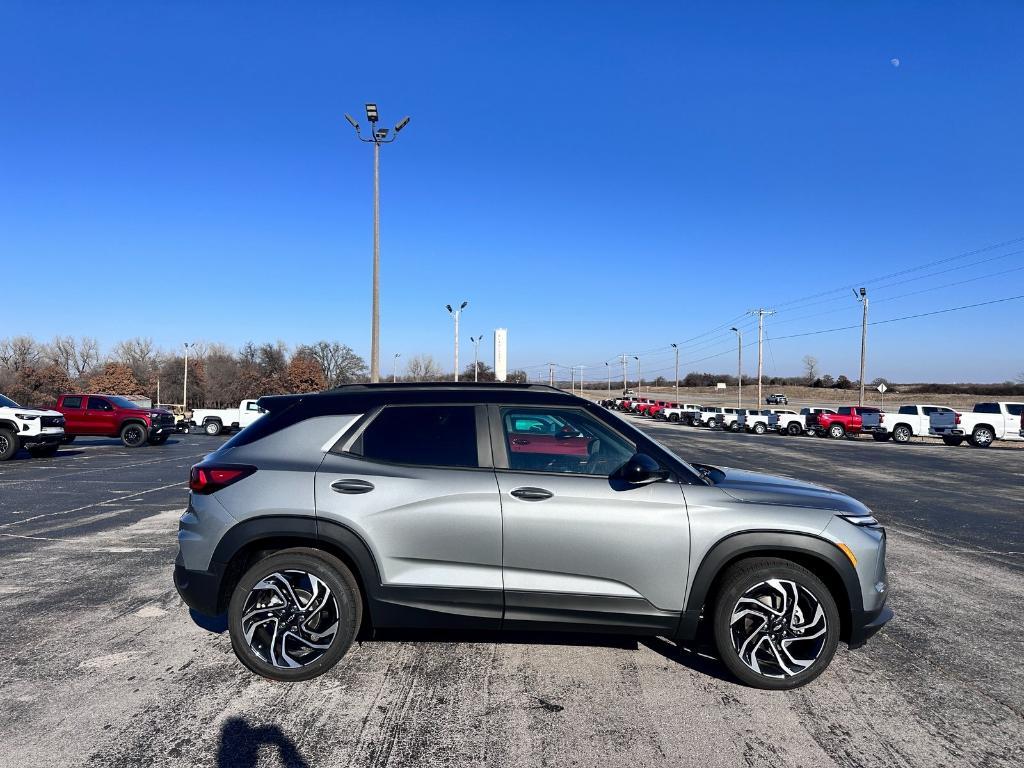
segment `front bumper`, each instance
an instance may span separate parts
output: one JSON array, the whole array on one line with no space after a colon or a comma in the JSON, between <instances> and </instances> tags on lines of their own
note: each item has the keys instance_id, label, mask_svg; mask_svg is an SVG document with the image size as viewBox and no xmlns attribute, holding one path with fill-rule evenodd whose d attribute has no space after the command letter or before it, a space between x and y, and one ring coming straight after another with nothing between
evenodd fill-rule
<instances>
[{"instance_id":1,"label":"front bumper","mask_svg":"<svg viewBox=\"0 0 1024 768\"><path fill-rule=\"evenodd\" d=\"M18 437L22 446L27 447L32 447L52 445L61 445L66 434L61 430L60 432L50 432L37 434L33 435L19 434Z\"/></svg>"},{"instance_id":2,"label":"front bumper","mask_svg":"<svg viewBox=\"0 0 1024 768\"><path fill-rule=\"evenodd\" d=\"M177 430L176 426L173 422L169 423L152 424L149 429L149 434L150 438L160 436L166 434L174 434Z\"/></svg>"},{"instance_id":3,"label":"front bumper","mask_svg":"<svg viewBox=\"0 0 1024 768\"><path fill-rule=\"evenodd\" d=\"M220 595L223 578L223 565L211 561L210 571L195 571L186 569L180 551L175 562L173 577L175 587L184 602L191 608L199 613L209 616L216 616L223 612L220 605Z\"/></svg>"},{"instance_id":4,"label":"front bumper","mask_svg":"<svg viewBox=\"0 0 1024 768\"><path fill-rule=\"evenodd\" d=\"M849 640L848 644L850 649L855 649L861 647L889 621L896 615L890 606L884 604L879 608L873 611L851 611L851 623Z\"/></svg>"}]
</instances>

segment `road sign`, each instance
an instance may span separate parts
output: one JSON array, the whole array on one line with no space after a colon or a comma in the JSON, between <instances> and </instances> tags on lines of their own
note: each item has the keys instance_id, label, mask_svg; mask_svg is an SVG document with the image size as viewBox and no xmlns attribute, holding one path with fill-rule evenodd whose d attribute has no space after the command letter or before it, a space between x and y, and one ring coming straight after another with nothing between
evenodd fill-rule
<instances>
[{"instance_id":1,"label":"road sign","mask_svg":"<svg viewBox=\"0 0 1024 768\"><path fill-rule=\"evenodd\" d=\"M877 388L878 391L882 394L884 394L887 390L885 383L880 383Z\"/></svg>"}]
</instances>

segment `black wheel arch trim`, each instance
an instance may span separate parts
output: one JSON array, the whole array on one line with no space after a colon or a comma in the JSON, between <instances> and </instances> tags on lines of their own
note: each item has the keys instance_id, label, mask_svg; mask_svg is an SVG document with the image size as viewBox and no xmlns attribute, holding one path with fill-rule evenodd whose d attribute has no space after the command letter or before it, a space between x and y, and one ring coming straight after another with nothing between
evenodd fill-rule
<instances>
[{"instance_id":1,"label":"black wheel arch trim","mask_svg":"<svg viewBox=\"0 0 1024 768\"><path fill-rule=\"evenodd\" d=\"M744 557L794 554L806 559L810 558L831 569L844 588L845 595L839 595L840 611L847 610L851 638L858 636L858 626L864 622L863 598L859 580L853 565L835 543L816 535L800 532L765 530L738 532L719 540L706 554L697 568L677 631L677 638L690 641L696 637L698 623L707 600L712 597L712 589L718 577L731 562Z\"/></svg>"}]
</instances>

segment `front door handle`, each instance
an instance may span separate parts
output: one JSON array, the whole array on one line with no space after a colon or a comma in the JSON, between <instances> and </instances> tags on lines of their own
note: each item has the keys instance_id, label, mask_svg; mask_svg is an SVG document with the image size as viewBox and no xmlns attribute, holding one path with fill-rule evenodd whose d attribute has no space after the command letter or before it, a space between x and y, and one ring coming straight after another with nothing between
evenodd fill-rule
<instances>
[{"instance_id":1,"label":"front door handle","mask_svg":"<svg viewBox=\"0 0 1024 768\"><path fill-rule=\"evenodd\" d=\"M368 481L356 479L341 479L331 483L331 488L336 492L344 494L360 494L369 492L373 490L375 486Z\"/></svg>"},{"instance_id":2,"label":"front door handle","mask_svg":"<svg viewBox=\"0 0 1024 768\"><path fill-rule=\"evenodd\" d=\"M525 501L541 501L551 498L554 494L546 489L534 487L522 487L511 491L511 495Z\"/></svg>"}]
</instances>

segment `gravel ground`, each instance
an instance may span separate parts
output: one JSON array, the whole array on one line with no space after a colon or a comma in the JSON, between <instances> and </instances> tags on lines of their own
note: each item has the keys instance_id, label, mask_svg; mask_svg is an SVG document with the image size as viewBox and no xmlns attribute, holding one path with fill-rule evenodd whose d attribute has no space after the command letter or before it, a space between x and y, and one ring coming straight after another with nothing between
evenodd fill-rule
<instances>
[{"instance_id":1,"label":"gravel ground","mask_svg":"<svg viewBox=\"0 0 1024 768\"><path fill-rule=\"evenodd\" d=\"M80 440L50 460L19 459L0 466L0 611L5 627L0 685L0 766L460 766L1019 766L1024 764L1024 673L1016 662L1024 652L1024 620L1017 608L1024 597L1024 471L1020 452L728 434L646 424L685 458L806 478L851 492L870 505L890 530L889 566L896 619L862 650L840 650L831 668L812 685L787 694L756 691L731 682L718 662L659 639L636 640L594 635L393 634L359 644L332 673L306 684L275 684L253 677L235 661L226 635L194 624L170 584L177 518L186 502L186 468L221 441L198 435L182 435L163 446L130 451L111 440Z\"/></svg>"}]
</instances>

